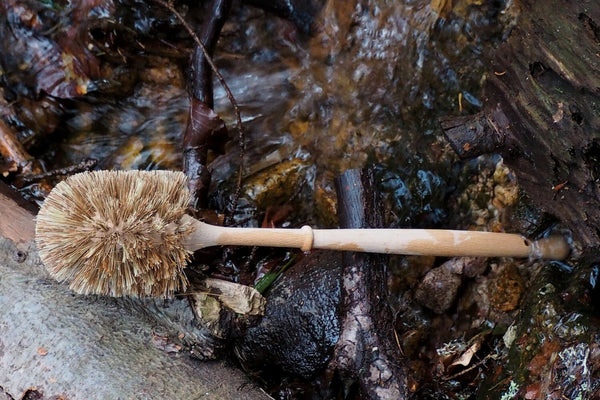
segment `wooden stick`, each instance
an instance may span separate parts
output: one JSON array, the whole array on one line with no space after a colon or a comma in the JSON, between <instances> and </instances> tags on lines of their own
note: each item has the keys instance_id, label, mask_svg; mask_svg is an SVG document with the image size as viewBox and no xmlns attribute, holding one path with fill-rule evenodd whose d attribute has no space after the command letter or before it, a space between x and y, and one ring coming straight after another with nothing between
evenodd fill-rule
<instances>
[{"instance_id":1,"label":"wooden stick","mask_svg":"<svg viewBox=\"0 0 600 400\"><path fill-rule=\"evenodd\" d=\"M9 162L12 161L16 163L19 168L25 168L27 173L32 168L26 168L29 163L33 160L33 157L29 155L22 144L18 140L15 134L9 126L0 119L0 153L5 160Z\"/></svg>"},{"instance_id":2,"label":"wooden stick","mask_svg":"<svg viewBox=\"0 0 600 400\"><path fill-rule=\"evenodd\" d=\"M531 241L517 234L471 231L424 229L313 229L307 225L300 229L262 228L238 228L214 226L196 220L188 216L183 216L195 225L195 231L185 239L184 245L189 251L216 245L236 245L282 247L294 247L307 251L313 249L325 249L393 254L448 256L513 257L524 257L558 259L564 259L570 252L569 244L561 237L552 237L535 241Z\"/></svg>"}]
</instances>

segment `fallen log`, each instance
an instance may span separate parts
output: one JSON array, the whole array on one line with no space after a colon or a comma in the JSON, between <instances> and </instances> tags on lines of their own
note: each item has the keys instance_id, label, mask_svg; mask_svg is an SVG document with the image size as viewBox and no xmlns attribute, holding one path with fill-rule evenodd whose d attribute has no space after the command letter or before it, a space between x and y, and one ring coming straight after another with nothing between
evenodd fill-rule
<instances>
[{"instance_id":1,"label":"fallen log","mask_svg":"<svg viewBox=\"0 0 600 400\"><path fill-rule=\"evenodd\" d=\"M498 152L515 173L521 188L538 207L556 217L573 231L575 236L585 247L597 249L600 242L600 116L598 105L600 101L600 58L598 54L600 43L600 3L525 0L519 2L520 16L507 41L499 47L490 66L484 89L482 113L469 117L450 117L442 119L442 128L454 149L462 157L469 158L483 153ZM549 15L548 10L561 10Z\"/></svg>"},{"instance_id":2,"label":"fallen log","mask_svg":"<svg viewBox=\"0 0 600 400\"><path fill-rule=\"evenodd\" d=\"M244 399L269 398L252 384L242 372L219 361L199 361L190 356L211 357L212 339L203 331L195 326L192 312L186 299L178 298L167 301L110 298L99 296L82 296L73 294L67 287L52 280L39 260L34 243L34 208L18 198L7 186L0 182L0 307L0 392L10 398L19 399L26 395L37 398L100 399L132 398L139 399L229 398Z\"/></svg>"}]
</instances>

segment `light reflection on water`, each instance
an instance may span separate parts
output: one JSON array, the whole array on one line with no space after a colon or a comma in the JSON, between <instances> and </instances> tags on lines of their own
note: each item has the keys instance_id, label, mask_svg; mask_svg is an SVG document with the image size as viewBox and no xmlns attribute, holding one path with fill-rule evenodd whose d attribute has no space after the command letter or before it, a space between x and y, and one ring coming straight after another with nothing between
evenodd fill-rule
<instances>
[{"instance_id":1,"label":"light reflection on water","mask_svg":"<svg viewBox=\"0 0 600 400\"><path fill-rule=\"evenodd\" d=\"M438 115L458 114L460 93L463 113L476 112L481 105L477 95L484 72L484 57L505 32L512 21L502 8L461 1L445 19L431 9L430 1L387 2L382 0L372 0L365 2L328 2L316 20L316 35L304 37L294 31L289 23L247 8L236 10L225 26L215 59L240 105L247 130L246 171L250 171L268 155L276 153L278 160L298 158L315 165L314 176L304 182L331 191L333 177L344 170L364 165L369 159L387 169L399 179L416 179L415 191L426 190L434 175L437 187L444 186L450 172L440 163L440 150L444 145L437 123ZM187 116L187 91L180 76L165 85L165 78L173 69L160 64L153 69L156 79L144 71L138 73L146 79L137 85L132 96L104 106L89 104L75 113L66 126L75 133L62 149L71 161L90 155L103 159L104 168L180 168L180 140ZM233 110L219 84L215 80L215 108L228 125L233 139L226 155L216 158L211 165L216 185L231 179L239 163Z\"/></svg>"}]
</instances>

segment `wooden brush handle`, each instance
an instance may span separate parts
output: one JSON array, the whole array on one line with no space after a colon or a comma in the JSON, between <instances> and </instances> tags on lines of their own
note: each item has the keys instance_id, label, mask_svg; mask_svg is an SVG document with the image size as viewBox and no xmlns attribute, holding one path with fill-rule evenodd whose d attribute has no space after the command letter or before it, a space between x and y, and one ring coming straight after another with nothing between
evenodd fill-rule
<instances>
[{"instance_id":1,"label":"wooden brush handle","mask_svg":"<svg viewBox=\"0 0 600 400\"><path fill-rule=\"evenodd\" d=\"M568 255L570 247L562 237L555 237L532 242L516 234L470 231L423 229L315 229L305 226L300 229L256 228L237 228L213 226L193 219L196 229L186 240L185 245L190 251L215 245L234 245L299 248L306 251L314 248L392 254L449 256L514 257L527 257L557 259L563 259Z\"/></svg>"},{"instance_id":2,"label":"wooden brush handle","mask_svg":"<svg viewBox=\"0 0 600 400\"><path fill-rule=\"evenodd\" d=\"M446 257L464 256L483 257L527 257L551 259L565 259L570 251L570 247L562 237L554 237L537 241L530 241L517 234L471 231L423 229L341 229L339 230L314 230L314 238L313 247L317 248L393 254L447 256Z\"/></svg>"}]
</instances>

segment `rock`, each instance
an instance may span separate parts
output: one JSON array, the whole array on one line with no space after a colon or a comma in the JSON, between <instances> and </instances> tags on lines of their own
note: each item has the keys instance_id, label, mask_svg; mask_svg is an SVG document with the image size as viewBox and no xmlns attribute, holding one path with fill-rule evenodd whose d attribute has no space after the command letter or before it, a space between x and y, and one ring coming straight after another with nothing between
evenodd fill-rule
<instances>
[{"instance_id":1,"label":"rock","mask_svg":"<svg viewBox=\"0 0 600 400\"><path fill-rule=\"evenodd\" d=\"M520 300L525 288L524 280L517 268L514 264L509 264L503 269L502 269L496 277L488 282L488 291L490 298L490 305L494 308L505 312L515 310L519 305Z\"/></svg>"},{"instance_id":2,"label":"rock","mask_svg":"<svg viewBox=\"0 0 600 400\"><path fill-rule=\"evenodd\" d=\"M333 347L338 339L340 328L338 310L340 298L341 254L332 252L315 251L288 270L279 281L275 283L268 293L265 315L260 324L249 329L244 337L235 344L235 351L244 366L252 370L260 370L274 376L279 374L299 376L308 380L325 368L332 354Z\"/></svg>"},{"instance_id":3,"label":"rock","mask_svg":"<svg viewBox=\"0 0 600 400\"><path fill-rule=\"evenodd\" d=\"M456 262L454 258L439 267L435 268L428 272L418 286L415 292L415 300L421 305L432 310L436 313L440 314L446 311L454 304L457 294L462 282L462 278L452 271L452 264Z\"/></svg>"}]
</instances>

